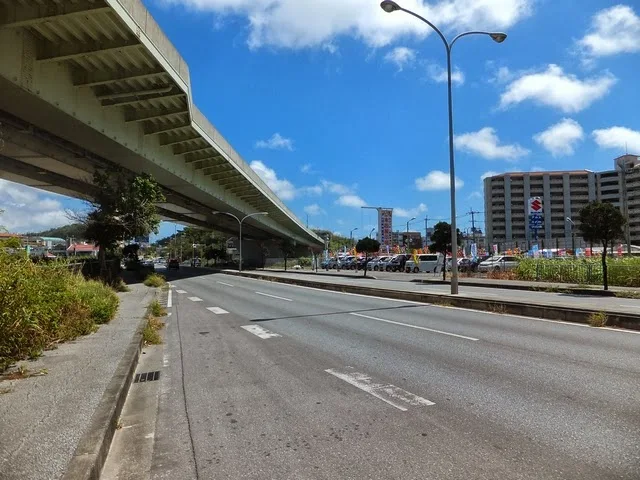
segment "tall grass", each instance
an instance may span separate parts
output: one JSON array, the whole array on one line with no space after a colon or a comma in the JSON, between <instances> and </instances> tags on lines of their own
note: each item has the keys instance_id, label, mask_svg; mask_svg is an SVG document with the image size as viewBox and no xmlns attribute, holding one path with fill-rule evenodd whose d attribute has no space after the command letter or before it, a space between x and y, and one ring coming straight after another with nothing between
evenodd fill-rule
<instances>
[{"instance_id":1,"label":"tall grass","mask_svg":"<svg viewBox=\"0 0 640 480\"><path fill-rule=\"evenodd\" d=\"M69 340L95 331L96 325L108 322L114 317L118 306L118 298L113 290L96 281L87 281L81 275L74 273L63 263L41 264L37 265L24 255L11 255L0 250L0 372L18 359L37 357L48 347L57 342Z\"/></svg>"},{"instance_id":2,"label":"tall grass","mask_svg":"<svg viewBox=\"0 0 640 480\"><path fill-rule=\"evenodd\" d=\"M588 259L535 259L525 258L521 260L516 270L517 279L528 280L564 283L601 285L603 278L602 266L600 257L593 257ZM627 257L623 258L607 258L609 286L640 287L640 257Z\"/></svg>"}]
</instances>

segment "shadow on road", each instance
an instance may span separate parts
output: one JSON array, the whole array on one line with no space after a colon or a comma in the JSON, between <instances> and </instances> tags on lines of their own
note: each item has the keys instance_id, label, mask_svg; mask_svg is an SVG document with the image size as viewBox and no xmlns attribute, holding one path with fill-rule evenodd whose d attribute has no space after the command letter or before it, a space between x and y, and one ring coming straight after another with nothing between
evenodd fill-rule
<instances>
[{"instance_id":1,"label":"shadow on road","mask_svg":"<svg viewBox=\"0 0 640 480\"><path fill-rule=\"evenodd\" d=\"M390 307L381 307L362 309L330 312L315 314L308 314L277 317L252 319L251 322L263 322L286 319L307 318L354 313L361 313L383 311L392 311L430 307L438 307L435 305L421 304L419 305L406 305Z\"/></svg>"}]
</instances>

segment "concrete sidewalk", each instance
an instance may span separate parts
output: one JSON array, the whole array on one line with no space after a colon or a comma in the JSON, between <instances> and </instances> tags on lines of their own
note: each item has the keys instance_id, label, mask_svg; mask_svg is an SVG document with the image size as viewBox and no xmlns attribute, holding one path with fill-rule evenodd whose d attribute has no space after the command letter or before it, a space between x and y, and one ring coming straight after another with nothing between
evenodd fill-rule
<instances>
[{"instance_id":1,"label":"concrete sidewalk","mask_svg":"<svg viewBox=\"0 0 640 480\"><path fill-rule=\"evenodd\" d=\"M0 390L8 392L0 395L0 478L4 480L52 480L62 478L75 454L90 444L98 444L102 433L95 427L109 418L108 403L113 413L115 394L114 383L121 383L124 364L132 362L134 352L137 361L136 340L140 344L140 329L147 304L154 296L155 290L140 284L130 285L131 292L119 294L120 305L117 317L109 324L101 326L96 333L59 346L56 350L47 351L38 360L19 362L31 372L42 372L47 374L24 379L0 382ZM89 461L92 454L82 452ZM90 434L92 441L86 442ZM78 475L73 478L86 478ZM102 430L109 428L104 424Z\"/></svg>"},{"instance_id":2,"label":"concrete sidewalk","mask_svg":"<svg viewBox=\"0 0 640 480\"><path fill-rule=\"evenodd\" d=\"M640 288L610 286L608 292L604 292L601 285L582 285L566 283L492 279L481 277L471 277L459 276L459 285L465 286L517 290L541 291L545 290L554 291L569 291L580 294L591 295L614 296L616 292L640 292ZM446 285L450 284L450 275L446 281L442 281L442 274L408 274L401 272L390 272L368 271L366 278L391 281ZM288 269L285 273L284 269L265 269L256 271L309 275L320 275L341 278L365 278L362 270L357 271L343 270L339 271L335 270L326 271L320 269L316 272L312 270L298 270Z\"/></svg>"}]
</instances>

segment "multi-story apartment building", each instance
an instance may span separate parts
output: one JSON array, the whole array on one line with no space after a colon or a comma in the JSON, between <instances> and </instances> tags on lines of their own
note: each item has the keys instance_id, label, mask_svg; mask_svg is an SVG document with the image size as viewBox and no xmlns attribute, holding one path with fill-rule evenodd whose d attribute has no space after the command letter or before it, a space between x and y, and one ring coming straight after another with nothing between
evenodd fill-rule
<instances>
[{"instance_id":1,"label":"multi-story apartment building","mask_svg":"<svg viewBox=\"0 0 640 480\"><path fill-rule=\"evenodd\" d=\"M615 170L596 172L587 170L507 173L484 179L485 229L488 244L499 244L505 249L517 246L522 247L535 240L535 235L549 247L572 248L572 233L577 247L584 245L579 233L578 212L588 203L595 200L610 202L621 209L628 221L627 237L632 245L640 245L640 156L625 155L615 159ZM532 197L541 197L543 207L543 223L536 233L530 229L528 200Z\"/></svg>"}]
</instances>

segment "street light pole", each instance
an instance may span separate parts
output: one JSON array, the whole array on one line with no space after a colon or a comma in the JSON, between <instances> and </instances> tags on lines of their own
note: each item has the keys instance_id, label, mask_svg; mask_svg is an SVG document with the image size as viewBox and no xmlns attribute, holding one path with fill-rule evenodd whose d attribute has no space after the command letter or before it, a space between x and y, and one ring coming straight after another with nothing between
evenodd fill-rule
<instances>
[{"instance_id":1,"label":"street light pole","mask_svg":"<svg viewBox=\"0 0 640 480\"><path fill-rule=\"evenodd\" d=\"M246 215L241 219L235 215L231 213L227 212L221 212L215 211L211 213L214 215L218 214L222 214L227 215L234 218L239 224L239 272L243 271L242 270L242 263L243 259L242 254L242 225L245 220L250 217L258 215L268 215L268 212L256 212Z\"/></svg>"},{"instance_id":2,"label":"street light pole","mask_svg":"<svg viewBox=\"0 0 640 480\"><path fill-rule=\"evenodd\" d=\"M409 226L412 221L416 219L416 217L414 217L410 219L406 224L406 231L408 234L409 230Z\"/></svg>"},{"instance_id":3,"label":"street light pole","mask_svg":"<svg viewBox=\"0 0 640 480\"><path fill-rule=\"evenodd\" d=\"M566 217L566 222L570 223L571 227L570 231L571 233L572 241L572 245L573 255L576 256L575 247L575 235L574 230L575 224L573 220L569 217Z\"/></svg>"},{"instance_id":4,"label":"street light pole","mask_svg":"<svg viewBox=\"0 0 640 480\"><path fill-rule=\"evenodd\" d=\"M454 150L453 123L452 90L452 77L451 54L452 47L458 39L464 36L475 35L485 35L490 36L496 43L502 43L507 37L506 33L496 32L474 31L466 32L459 34L449 42L439 29L432 23L423 17L409 10L400 7L395 1L389 0L383 0L380 5L385 12L390 13L397 11L403 11L419 19L431 27L438 35L444 43L447 55L448 93L449 147L449 154L450 164L449 173L450 177L451 215L451 243L452 247L451 258L452 263L451 278L451 294L458 294L457 243L457 239L455 193L455 173Z\"/></svg>"},{"instance_id":5,"label":"street light pole","mask_svg":"<svg viewBox=\"0 0 640 480\"><path fill-rule=\"evenodd\" d=\"M350 248L354 247L353 246L353 232L358 230L358 227L356 227L350 231Z\"/></svg>"},{"instance_id":6,"label":"street light pole","mask_svg":"<svg viewBox=\"0 0 640 480\"><path fill-rule=\"evenodd\" d=\"M375 230L375 228L376 227L372 228L369 234L369 238L372 238L372 235Z\"/></svg>"}]
</instances>

